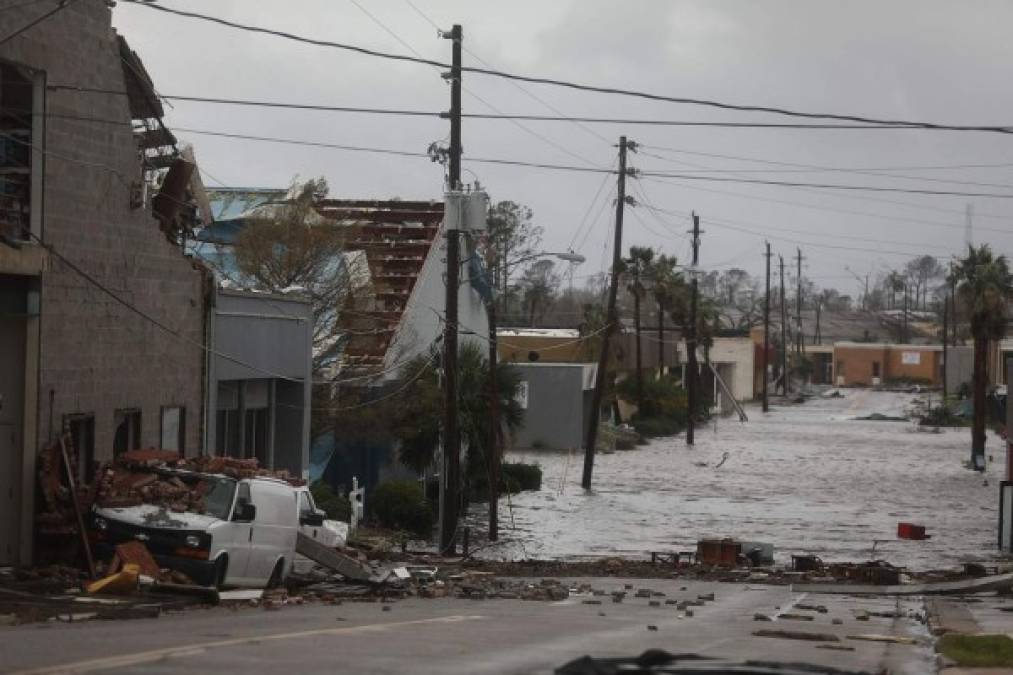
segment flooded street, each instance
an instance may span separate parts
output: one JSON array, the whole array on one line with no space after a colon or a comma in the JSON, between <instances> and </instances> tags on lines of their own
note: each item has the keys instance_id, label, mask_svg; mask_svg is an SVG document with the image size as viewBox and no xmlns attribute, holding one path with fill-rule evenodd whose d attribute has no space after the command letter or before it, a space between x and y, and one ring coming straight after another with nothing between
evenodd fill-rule
<instances>
[{"instance_id":1,"label":"flooded street","mask_svg":"<svg viewBox=\"0 0 1013 675\"><path fill-rule=\"evenodd\" d=\"M635 450L597 456L592 494L581 490L582 453L514 452L507 460L540 463L544 473L542 491L517 494L501 506L502 530L506 542L483 551L488 558L574 558L615 554L640 557L651 551L694 550L698 538L727 536L774 544L777 562L789 562L791 554L813 553L828 561L881 559L917 570L954 566L964 561L995 557L999 484L1004 458L1001 441L990 432L986 452L992 459L984 476L963 468L969 454L970 432L963 428L935 433L919 432L913 422L861 421L852 418L872 413L899 414L912 402L912 395L851 389L843 399L814 399L802 405L776 408L765 416L758 407L748 407L749 423L726 417L697 431L696 447L687 447L683 436L657 440ZM896 538L898 520L924 524L933 538L927 541L903 541Z\"/></svg>"}]
</instances>

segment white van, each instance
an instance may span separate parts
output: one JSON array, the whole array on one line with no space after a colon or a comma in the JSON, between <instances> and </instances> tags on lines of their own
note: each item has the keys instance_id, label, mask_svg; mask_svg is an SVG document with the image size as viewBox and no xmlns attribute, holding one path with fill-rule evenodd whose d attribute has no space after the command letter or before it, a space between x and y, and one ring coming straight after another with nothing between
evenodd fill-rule
<instances>
[{"instance_id":1,"label":"white van","mask_svg":"<svg viewBox=\"0 0 1013 675\"><path fill-rule=\"evenodd\" d=\"M92 517L92 535L100 555L110 558L116 544L132 540L143 541L160 566L180 571L201 585L270 587L281 583L292 569L299 526L298 495L292 486L279 479L261 477L238 480L225 476L178 472L177 476L186 481L204 481L206 512L202 514L188 512L178 513L161 506L147 504L122 508L95 508Z\"/></svg>"}]
</instances>

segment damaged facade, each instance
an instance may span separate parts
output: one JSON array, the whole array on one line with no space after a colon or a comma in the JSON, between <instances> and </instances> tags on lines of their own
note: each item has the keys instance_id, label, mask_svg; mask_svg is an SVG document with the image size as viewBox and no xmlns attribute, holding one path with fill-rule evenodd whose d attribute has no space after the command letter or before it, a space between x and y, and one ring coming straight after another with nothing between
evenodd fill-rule
<instances>
[{"instance_id":1,"label":"damaged facade","mask_svg":"<svg viewBox=\"0 0 1013 675\"><path fill-rule=\"evenodd\" d=\"M142 64L110 26L110 9L103 3L74 3L0 47L0 230L0 504L0 565L32 561L32 522L35 500L36 456L41 446L67 429L79 446L80 468L86 476L96 462L133 448L163 445L192 456L199 451L202 409L205 278L201 268L185 258L173 240L173 217L161 223L152 216L146 189L154 168L171 164L173 138L157 123L162 111ZM36 8L22 5L4 10L13 25L35 19ZM119 95L77 88L127 93Z\"/></svg>"}]
</instances>

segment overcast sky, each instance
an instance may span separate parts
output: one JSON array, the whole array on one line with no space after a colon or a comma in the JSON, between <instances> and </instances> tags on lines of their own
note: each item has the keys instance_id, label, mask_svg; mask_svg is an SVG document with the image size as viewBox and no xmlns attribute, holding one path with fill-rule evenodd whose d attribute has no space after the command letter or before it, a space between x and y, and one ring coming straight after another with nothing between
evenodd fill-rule
<instances>
[{"instance_id":1,"label":"overcast sky","mask_svg":"<svg viewBox=\"0 0 1013 675\"><path fill-rule=\"evenodd\" d=\"M487 2L483 0L410 0L438 26L464 25L465 64L479 66L478 57L499 70L679 96L816 111L961 124L1013 124L1013 2L922 0L881 2L601 0ZM468 156L603 167L614 163L621 133L644 146L629 165L645 171L724 171L699 175L1013 194L1013 135L903 130L774 130L466 120L463 129L464 181L481 180L494 199L528 204L545 230L545 250L574 248L589 258L575 273L578 279L604 268L613 218L614 176L594 202L604 175L469 163ZM1013 240L1013 199L854 192L644 178L630 181L630 192L639 202L682 214L696 210L702 217L701 265L717 268L738 266L762 275L764 236L787 258L803 248L805 275L820 285L854 292L858 286L846 268L862 276L898 266L920 252L946 257L963 248L966 204L973 204L974 239L1009 255ZM113 22L140 54L161 93L350 106L445 110L450 91L435 67L405 64L243 32L120 2ZM207 185L285 187L295 177L326 176L335 198L441 199L442 167L420 159L219 138L178 131L178 137L194 144ZM313 37L404 54L409 46L427 58L449 61L451 45L405 0L342 0L178 0L161 4ZM178 102L166 117L169 128L209 130L423 152L431 142L447 139L449 126L441 119L228 107ZM790 122L788 118L600 95L469 74L465 78L464 112L505 112L660 119ZM627 211L624 245L650 245L688 261L687 220L644 206ZM840 168L883 169L919 180L826 171L801 171L749 159ZM918 167L1000 163L1006 167L925 169Z\"/></svg>"}]
</instances>

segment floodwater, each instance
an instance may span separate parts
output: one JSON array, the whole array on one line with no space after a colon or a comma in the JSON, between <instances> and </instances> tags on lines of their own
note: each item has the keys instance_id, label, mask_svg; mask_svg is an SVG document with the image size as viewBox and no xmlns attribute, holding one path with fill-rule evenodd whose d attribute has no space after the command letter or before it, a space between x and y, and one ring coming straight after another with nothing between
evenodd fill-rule
<instances>
[{"instance_id":1,"label":"floodwater","mask_svg":"<svg viewBox=\"0 0 1013 675\"><path fill-rule=\"evenodd\" d=\"M985 453L993 457L984 475L966 469L971 437L968 429L945 430L939 434L919 431L913 422L861 421L852 418L873 413L901 415L915 397L909 394L851 389L843 399L817 398L798 406L773 407L765 416L758 407L748 407L749 422L724 417L697 431L695 447L686 447L684 435L656 440L635 450L597 456L591 493L581 490L582 453L510 452L508 461L536 462L544 469L542 490L518 494L500 503L501 543L484 549L479 555L490 558L573 559L611 555L642 557L653 551L695 550L698 538L730 536L749 541L774 543L777 562L788 562L792 554L813 553L828 562L880 559L915 570L935 569L995 558L999 486L1004 458L1001 439L990 433ZM906 541L895 538L899 520L926 525L930 541ZM476 506L468 519L475 524L484 517L484 506Z\"/></svg>"}]
</instances>

